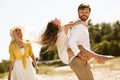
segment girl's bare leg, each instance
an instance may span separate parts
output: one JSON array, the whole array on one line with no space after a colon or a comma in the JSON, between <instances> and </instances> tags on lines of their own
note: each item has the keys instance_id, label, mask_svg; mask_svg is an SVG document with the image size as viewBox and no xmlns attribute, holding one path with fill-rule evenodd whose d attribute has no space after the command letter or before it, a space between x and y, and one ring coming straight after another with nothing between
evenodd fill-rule
<instances>
[{"instance_id":1,"label":"girl's bare leg","mask_svg":"<svg viewBox=\"0 0 120 80\"><path fill-rule=\"evenodd\" d=\"M110 60L116 58L113 56L107 56L94 53L96 52L90 51L86 49L82 46L79 46L80 50L84 53L84 55L88 56L89 58L93 58L99 63L105 63L105 61Z\"/></svg>"}]
</instances>

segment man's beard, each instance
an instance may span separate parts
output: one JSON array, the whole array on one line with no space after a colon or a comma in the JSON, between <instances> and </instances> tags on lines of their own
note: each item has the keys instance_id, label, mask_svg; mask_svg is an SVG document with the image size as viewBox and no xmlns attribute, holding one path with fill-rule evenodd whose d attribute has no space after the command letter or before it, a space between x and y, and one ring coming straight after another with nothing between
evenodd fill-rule
<instances>
[{"instance_id":1,"label":"man's beard","mask_svg":"<svg viewBox=\"0 0 120 80\"><path fill-rule=\"evenodd\" d=\"M79 17L82 21L86 21L88 18L88 16L84 15L83 16L79 16Z\"/></svg>"}]
</instances>

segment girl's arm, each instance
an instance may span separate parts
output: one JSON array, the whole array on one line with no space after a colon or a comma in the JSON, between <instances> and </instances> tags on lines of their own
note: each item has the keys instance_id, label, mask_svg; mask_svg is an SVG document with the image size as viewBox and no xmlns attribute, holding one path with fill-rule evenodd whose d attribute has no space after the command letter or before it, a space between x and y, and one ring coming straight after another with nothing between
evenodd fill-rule
<instances>
[{"instance_id":1,"label":"girl's arm","mask_svg":"<svg viewBox=\"0 0 120 80\"><path fill-rule=\"evenodd\" d=\"M86 26L88 24L86 22L79 20L75 22L70 22L70 23L65 25L64 29L66 34L67 34L69 29L79 24L82 24Z\"/></svg>"}]
</instances>

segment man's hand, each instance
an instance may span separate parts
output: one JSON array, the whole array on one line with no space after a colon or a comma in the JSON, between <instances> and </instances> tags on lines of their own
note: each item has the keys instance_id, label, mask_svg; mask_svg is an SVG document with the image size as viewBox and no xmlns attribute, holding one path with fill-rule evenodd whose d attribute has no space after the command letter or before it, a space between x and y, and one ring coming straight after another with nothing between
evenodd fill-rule
<instances>
[{"instance_id":1,"label":"man's hand","mask_svg":"<svg viewBox=\"0 0 120 80\"><path fill-rule=\"evenodd\" d=\"M84 53L81 51L80 54L79 52L77 56L81 58L83 60L87 61L91 58L89 57ZM69 48L67 50L69 56L69 60L73 55L74 57L74 55L73 51Z\"/></svg>"},{"instance_id":2,"label":"man's hand","mask_svg":"<svg viewBox=\"0 0 120 80\"><path fill-rule=\"evenodd\" d=\"M81 51L78 55L81 59L86 60L87 60L87 61L91 59L91 56L87 54L89 53L85 53L85 50L83 46L80 45L78 46Z\"/></svg>"},{"instance_id":3,"label":"man's hand","mask_svg":"<svg viewBox=\"0 0 120 80\"><path fill-rule=\"evenodd\" d=\"M78 57L79 57L83 60L88 61L90 59L86 54L81 51L82 52L78 53Z\"/></svg>"},{"instance_id":4,"label":"man's hand","mask_svg":"<svg viewBox=\"0 0 120 80\"><path fill-rule=\"evenodd\" d=\"M11 76L8 76L8 80L11 80Z\"/></svg>"}]
</instances>

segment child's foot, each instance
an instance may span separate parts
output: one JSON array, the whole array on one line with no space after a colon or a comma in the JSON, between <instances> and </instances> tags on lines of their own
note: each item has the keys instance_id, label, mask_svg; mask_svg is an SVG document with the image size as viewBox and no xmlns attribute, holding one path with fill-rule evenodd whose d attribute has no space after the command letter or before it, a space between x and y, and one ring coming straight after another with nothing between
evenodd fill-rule
<instances>
[{"instance_id":1,"label":"child's foot","mask_svg":"<svg viewBox=\"0 0 120 80\"><path fill-rule=\"evenodd\" d=\"M114 59L116 57L112 56L98 56L98 59L95 60L100 64L102 63L103 64L108 60Z\"/></svg>"}]
</instances>

